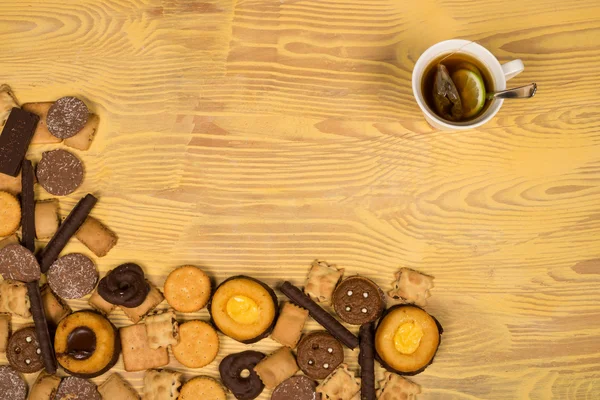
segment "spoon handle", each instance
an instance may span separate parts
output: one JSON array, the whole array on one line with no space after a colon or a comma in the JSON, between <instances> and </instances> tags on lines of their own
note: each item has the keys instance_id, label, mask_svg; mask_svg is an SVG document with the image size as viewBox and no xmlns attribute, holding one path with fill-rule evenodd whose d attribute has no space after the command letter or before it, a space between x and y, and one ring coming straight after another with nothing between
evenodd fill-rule
<instances>
[{"instance_id":1,"label":"spoon handle","mask_svg":"<svg viewBox=\"0 0 600 400\"><path fill-rule=\"evenodd\" d=\"M532 83L527 85L498 92L492 93L487 94L488 99L498 98L501 99L526 98L530 98L534 96L536 92L537 88L537 83Z\"/></svg>"}]
</instances>

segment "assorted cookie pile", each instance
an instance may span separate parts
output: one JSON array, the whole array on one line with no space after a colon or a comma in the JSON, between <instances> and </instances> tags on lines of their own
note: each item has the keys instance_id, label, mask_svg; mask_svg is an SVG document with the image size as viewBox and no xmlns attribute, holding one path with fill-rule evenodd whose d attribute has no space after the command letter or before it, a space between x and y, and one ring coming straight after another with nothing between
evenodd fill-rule
<instances>
[{"instance_id":1,"label":"assorted cookie pile","mask_svg":"<svg viewBox=\"0 0 600 400\"><path fill-rule=\"evenodd\" d=\"M0 138L0 236L5 237L0 244L0 350L5 352L9 365L0 366L0 392L6 400L39 400L140 399L138 394L119 374L111 374L99 387L89 379L108 373L121 356L126 372L145 371L143 395L144 400L225 400L228 392L238 400L252 400L268 389L273 400L391 400L412 398L420 392L420 386L400 376L420 373L432 362L440 343L442 329L437 320L424 311L434 278L410 269L401 269L387 294L371 280L363 276L343 277L345 271L323 261L313 262L303 289L287 281L275 288L246 275L232 276L213 288L212 279L199 267L189 265L178 267L165 279L162 292L146 278L143 268L131 262L116 266L101 279L93 259L80 253L60 254L73 236L98 257L103 257L117 244L117 235L90 214L97 200L92 194L85 195L62 222L56 198L35 202L34 189L35 180L49 195L62 196L75 192L84 179L83 163L72 153L61 148L44 153L35 170L25 155L30 143L61 143L82 150L88 149L99 121L79 98L65 97L53 103L31 103L19 108L8 86L0 89L0 122L5 126ZM177 361L187 368L200 369L212 363L219 355L221 334L247 345L269 338L282 346L268 355L251 349L224 356L219 365L220 380L199 375L184 383L182 373L163 368L170 364L169 349ZM207 307L211 321L189 320L179 324L177 314L197 312ZM108 319L116 308L121 309L133 324L117 329ZM359 378L348 368L343 349L358 350ZM11 333L11 314L33 319L33 324ZM89 309L72 312L66 301L88 296ZM42 371L30 391L21 375ZM304 324L312 317L323 329L306 333ZM377 361L388 371L379 384L374 377ZM36 250L36 239L50 239L44 247ZM360 327L357 337L343 323ZM279 304L276 290L290 300ZM68 377L61 378L56 374L59 367ZM169 308L158 307L165 299Z\"/></svg>"}]
</instances>

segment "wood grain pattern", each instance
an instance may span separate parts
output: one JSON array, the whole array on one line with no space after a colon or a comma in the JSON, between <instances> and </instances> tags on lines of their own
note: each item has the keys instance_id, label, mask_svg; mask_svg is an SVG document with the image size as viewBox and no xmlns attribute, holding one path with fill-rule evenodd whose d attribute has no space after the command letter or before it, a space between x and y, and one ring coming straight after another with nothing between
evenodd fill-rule
<instances>
[{"instance_id":1,"label":"wood grain pattern","mask_svg":"<svg viewBox=\"0 0 600 400\"><path fill-rule=\"evenodd\" d=\"M422 399L596 399L600 397L600 106L598 83L600 64L600 5L597 0L566 1L510 1L278 0L9 0L0 2L0 71L21 102L53 100L64 95L81 95L101 118L100 131L89 152L78 152L87 169L84 187L60 202L63 215L89 190L101 198L93 213L120 235L119 245L106 257L96 261L103 272L125 261L139 262L159 287L170 269L185 263L200 265L218 281L242 271L276 286L285 277L301 285L311 260L320 258L368 276L387 288L399 266L415 268L437 277L429 310L446 328L436 363L414 379L423 386ZM521 57L527 69L510 84L538 83L540 90L532 101L507 101L496 118L482 129L464 133L438 133L427 126L412 96L410 77L417 56L435 42L455 37L475 40L490 49L502 62ZM170 366L191 376L204 374L216 377L218 361L229 353L249 347L270 352L278 346L269 339L248 347L223 337L217 361L202 370L186 370L173 359ZM139 390L143 373L124 374ZM35 146L28 153L38 161L43 150L56 146ZM119 327L128 323L120 311L112 318ZM76 241L67 250L90 253ZM357 371L356 356L348 352L351 368ZM206 311L181 318L208 318ZM73 307L85 307L85 301L74 301Z\"/></svg>"}]
</instances>

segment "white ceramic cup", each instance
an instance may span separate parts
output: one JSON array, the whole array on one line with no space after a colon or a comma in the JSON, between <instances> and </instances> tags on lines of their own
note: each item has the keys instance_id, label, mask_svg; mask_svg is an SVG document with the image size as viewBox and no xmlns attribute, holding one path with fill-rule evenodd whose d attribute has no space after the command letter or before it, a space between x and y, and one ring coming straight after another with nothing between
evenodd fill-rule
<instances>
[{"instance_id":1,"label":"white ceramic cup","mask_svg":"<svg viewBox=\"0 0 600 400\"><path fill-rule=\"evenodd\" d=\"M520 58L501 65L492 53L482 46L474 42L458 39L454 39L437 43L426 50L418 59L413 70L412 79L412 87L415 98L429 124L435 128L442 130L463 130L476 128L486 123L496 115L503 103L504 99L494 99L490 105L482 114L471 120L464 122L453 122L441 118L432 111L426 103L422 91L421 84L426 67L434 60L441 56L450 54L454 52L467 54L475 58L487 67L492 76L494 91L506 90L506 82L524 70L524 65Z\"/></svg>"}]
</instances>

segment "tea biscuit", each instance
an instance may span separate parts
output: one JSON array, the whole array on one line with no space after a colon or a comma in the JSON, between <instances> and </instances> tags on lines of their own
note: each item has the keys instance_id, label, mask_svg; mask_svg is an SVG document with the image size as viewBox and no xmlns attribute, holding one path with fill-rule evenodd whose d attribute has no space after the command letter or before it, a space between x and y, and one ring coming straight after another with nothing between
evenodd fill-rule
<instances>
[{"instance_id":1,"label":"tea biscuit","mask_svg":"<svg viewBox=\"0 0 600 400\"><path fill-rule=\"evenodd\" d=\"M110 303L104 300L98 293L96 289L92 294L88 300L88 304L94 309L98 311L102 314L108 316L116 307L116 305Z\"/></svg>"},{"instance_id":2,"label":"tea biscuit","mask_svg":"<svg viewBox=\"0 0 600 400\"><path fill-rule=\"evenodd\" d=\"M277 321L271 334L271 338L279 343L292 349L296 347L300 339L304 326L309 314L308 310L299 307L290 302L284 302Z\"/></svg>"},{"instance_id":3,"label":"tea biscuit","mask_svg":"<svg viewBox=\"0 0 600 400\"><path fill-rule=\"evenodd\" d=\"M60 383L56 395L55 400L102 400L102 398L95 383L87 379L71 376L64 378Z\"/></svg>"},{"instance_id":4,"label":"tea biscuit","mask_svg":"<svg viewBox=\"0 0 600 400\"><path fill-rule=\"evenodd\" d=\"M195 312L205 307L210 298L211 292L211 285L210 278L200 269L194 266L188 265L177 268L172 271L167 278L164 285L164 294L167 301L176 311L183 312Z\"/></svg>"},{"instance_id":5,"label":"tea biscuit","mask_svg":"<svg viewBox=\"0 0 600 400\"><path fill-rule=\"evenodd\" d=\"M295 374L299 369L299 368L293 355L289 347L282 347L271 354L262 360L254 367L254 371L256 372L267 389L273 389L281 383Z\"/></svg>"},{"instance_id":6,"label":"tea biscuit","mask_svg":"<svg viewBox=\"0 0 600 400\"><path fill-rule=\"evenodd\" d=\"M41 294L44 311L46 316L47 322L51 325L57 326L61 319L68 315L72 312L71 308L60 298L50 289L49 285L45 284L41 289Z\"/></svg>"},{"instance_id":7,"label":"tea biscuit","mask_svg":"<svg viewBox=\"0 0 600 400\"><path fill-rule=\"evenodd\" d=\"M1 191L0 194L0 237L11 235L19 228L21 221L21 207L19 202L15 196L7 192Z\"/></svg>"},{"instance_id":8,"label":"tea biscuit","mask_svg":"<svg viewBox=\"0 0 600 400\"><path fill-rule=\"evenodd\" d=\"M29 103L23 104L22 109L26 111L30 112L39 116L39 121L30 144L52 144L59 143L63 140L56 137L51 134L47 127L47 115L54 102L37 102L33 103Z\"/></svg>"},{"instance_id":9,"label":"tea biscuit","mask_svg":"<svg viewBox=\"0 0 600 400\"><path fill-rule=\"evenodd\" d=\"M81 150L88 150L95 135L98 127L99 121L98 115L94 114L90 114L88 120L82 129L78 133L71 137L64 140L64 144L70 147L75 148Z\"/></svg>"},{"instance_id":10,"label":"tea biscuit","mask_svg":"<svg viewBox=\"0 0 600 400\"><path fill-rule=\"evenodd\" d=\"M181 382L182 374L176 371L164 370L150 370L146 372L144 379L144 387L143 400L174 400L178 399Z\"/></svg>"},{"instance_id":11,"label":"tea biscuit","mask_svg":"<svg viewBox=\"0 0 600 400\"><path fill-rule=\"evenodd\" d=\"M377 391L377 400L407 400L416 399L416 396L421 393L421 386L401 376L386 371L384 374L384 379L379 382L380 387Z\"/></svg>"},{"instance_id":12,"label":"tea biscuit","mask_svg":"<svg viewBox=\"0 0 600 400\"><path fill-rule=\"evenodd\" d=\"M349 371L346 364L342 364L322 382L317 387L316 392L322 394L322 400L350 400L360 391L360 384L355 377L353 372Z\"/></svg>"},{"instance_id":13,"label":"tea biscuit","mask_svg":"<svg viewBox=\"0 0 600 400\"><path fill-rule=\"evenodd\" d=\"M206 376L198 376L185 383L181 389L178 400L194 400L198 399L207 400L226 400L226 394L220 383L214 379Z\"/></svg>"},{"instance_id":14,"label":"tea biscuit","mask_svg":"<svg viewBox=\"0 0 600 400\"><path fill-rule=\"evenodd\" d=\"M98 220L94 217L88 216L75 235L76 238L93 252L97 257L104 257L116 244L118 239L115 233L113 232Z\"/></svg>"},{"instance_id":15,"label":"tea biscuit","mask_svg":"<svg viewBox=\"0 0 600 400\"><path fill-rule=\"evenodd\" d=\"M167 348L151 349L148 344L148 340L146 332L146 328L144 324L138 324L125 327L119 329L122 349L123 361L125 370L129 372L142 371L146 369L166 366L169 362L169 357Z\"/></svg>"},{"instance_id":16,"label":"tea biscuit","mask_svg":"<svg viewBox=\"0 0 600 400\"><path fill-rule=\"evenodd\" d=\"M10 335L11 323L11 315L3 312L0 316L0 353L5 353L7 348L8 339Z\"/></svg>"},{"instance_id":17,"label":"tea biscuit","mask_svg":"<svg viewBox=\"0 0 600 400\"><path fill-rule=\"evenodd\" d=\"M31 317L30 306L30 300L28 294L26 283L10 280L5 280L0 283L0 312L6 312L25 318Z\"/></svg>"},{"instance_id":18,"label":"tea biscuit","mask_svg":"<svg viewBox=\"0 0 600 400\"><path fill-rule=\"evenodd\" d=\"M0 191L7 192L14 195L19 195L22 191L22 182L21 171L16 177L14 177L0 172Z\"/></svg>"},{"instance_id":19,"label":"tea biscuit","mask_svg":"<svg viewBox=\"0 0 600 400\"><path fill-rule=\"evenodd\" d=\"M179 327L180 342L172 347L173 354L178 361L185 366L191 368L201 368L209 364L214 360L218 353L219 347L219 339L216 330L209 324L205 322L196 320L186 322Z\"/></svg>"},{"instance_id":20,"label":"tea biscuit","mask_svg":"<svg viewBox=\"0 0 600 400\"><path fill-rule=\"evenodd\" d=\"M179 325L176 319L175 313L170 310L165 312L150 315L145 318L145 323L149 347L153 349L157 349L161 347L165 347L179 343Z\"/></svg>"},{"instance_id":21,"label":"tea biscuit","mask_svg":"<svg viewBox=\"0 0 600 400\"><path fill-rule=\"evenodd\" d=\"M21 375L10 366L6 365L2 365L0 368L0 392L3 400L25 400L27 396L27 384Z\"/></svg>"},{"instance_id":22,"label":"tea biscuit","mask_svg":"<svg viewBox=\"0 0 600 400\"><path fill-rule=\"evenodd\" d=\"M56 232L59 226L60 221L59 208L59 203L57 199L48 199L50 200L39 201L35 203L35 225L36 237L39 239L47 239L52 237Z\"/></svg>"},{"instance_id":23,"label":"tea biscuit","mask_svg":"<svg viewBox=\"0 0 600 400\"><path fill-rule=\"evenodd\" d=\"M20 244L20 242L19 237L15 234L11 234L13 235L8 236L0 241L0 250L9 245L14 244Z\"/></svg>"},{"instance_id":24,"label":"tea biscuit","mask_svg":"<svg viewBox=\"0 0 600 400\"><path fill-rule=\"evenodd\" d=\"M425 307L427 304L427 299L431 296L430 291L434 286L433 281L434 277L423 274L415 270L407 268L402 268L395 275L396 280L392 284L392 289L388 293L389 298L390 296L392 304L415 304L421 307Z\"/></svg>"},{"instance_id":25,"label":"tea biscuit","mask_svg":"<svg viewBox=\"0 0 600 400\"><path fill-rule=\"evenodd\" d=\"M137 323L145 316L151 311L157 307L164 299L162 293L151 283L147 280L150 289L144 301L140 306L133 308L129 308L121 306L120 307L127 316L132 322Z\"/></svg>"},{"instance_id":26,"label":"tea biscuit","mask_svg":"<svg viewBox=\"0 0 600 400\"><path fill-rule=\"evenodd\" d=\"M2 84L0 87L0 132L4 126L10 114L11 110L15 107L19 107L17 100L10 86L6 84Z\"/></svg>"},{"instance_id":27,"label":"tea biscuit","mask_svg":"<svg viewBox=\"0 0 600 400\"><path fill-rule=\"evenodd\" d=\"M338 269L335 265L330 265L323 261L315 260L312 264L304 289L305 294L309 295L315 302L329 304L335 288L338 282L341 278L344 272L344 269Z\"/></svg>"},{"instance_id":28,"label":"tea biscuit","mask_svg":"<svg viewBox=\"0 0 600 400\"><path fill-rule=\"evenodd\" d=\"M61 378L55 375L50 375L44 369L38 376L30 391L29 395L28 400L55 400L56 393L61 381Z\"/></svg>"},{"instance_id":29,"label":"tea biscuit","mask_svg":"<svg viewBox=\"0 0 600 400\"><path fill-rule=\"evenodd\" d=\"M134 388L117 373L114 373L97 388L104 400L139 400L140 397Z\"/></svg>"}]
</instances>

